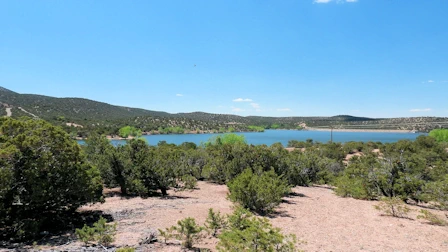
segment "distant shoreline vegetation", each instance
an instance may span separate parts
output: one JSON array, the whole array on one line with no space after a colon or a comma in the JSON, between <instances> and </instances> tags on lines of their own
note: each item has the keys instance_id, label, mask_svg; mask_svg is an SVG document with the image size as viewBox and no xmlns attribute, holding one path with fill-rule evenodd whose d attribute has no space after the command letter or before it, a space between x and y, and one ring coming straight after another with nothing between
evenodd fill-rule
<instances>
[{"instance_id":1,"label":"distant shoreline vegetation","mask_svg":"<svg viewBox=\"0 0 448 252\"><path fill-rule=\"evenodd\" d=\"M200 145L212 137L230 135L244 135L248 140L248 144L257 145L265 145L269 146L276 143L280 143L284 146L289 146L291 141L298 141L313 140L314 142L325 143L331 141L331 135L329 131L299 130L290 130L282 129L274 130L270 129L263 132L237 132L231 133L227 132L223 133L215 133L209 132L199 133L168 134L143 134L137 137L131 136L127 138L123 138L115 135L113 136L103 134L103 136L115 145L120 144L122 145L133 139L144 139L150 145L158 145L159 142L167 142L179 145L185 142L191 142ZM334 132L333 134L335 143L343 143L353 141L391 143L406 139L412 141L421 135L429 135L424 133L394 132ZM75 138L81 145L88 140L91 135L87 138ZM91 134L96 135L96 133Z\"/></svg>"},{"instance_id":2,"label":"distant shoreline vegetation","mask_svg":"<svg viewBox=\"0 0 448 252\"><path fill-rule=\"evenodd\" d=\"M261 133L266 131L264 130L294 130L317 131L329 131L333 130L335 132L366 132L389 133L420 133L415 131L403 130L379 129L352 129L340 128L336 129L326 128L307 128L299 126L296 128L287 128L271 127L263 128L265 127L251 125L247 127L247 130L236 130L232 127L207 130L190 130L184 129L180 127L170 127L164 128L160 127L158 130L154 130L147 132L142 131L134 127L130 126L126 126L120 129L118 135L112 134L107 134L106 137L112 140L130 140L141 136L150 135L180 135L193 134L191 135L200 134L216 134L239 133L250 133L257 132ZM84 140L89 137L76 137L77 140Z\"/></svg>"},{"instance_id":3,"label":"distant shoreline vegetation","mask_svg":"<svg viewBox=\"0 0 448 252\"><path fill-rule=\"evenodd\" d=\"M159 127L158 130L144 131L132 126L128 125L119 129L118 135L112 134L108 134L107 138L111 139L124 140L128 140L132 139L137 138L143 135L167 135L190 134L212 134L233 133L237 132L241 133L256 132L264 132L266 128L259 126L251 125L246 128L248 129L240 130L236 130L235 128L231 127L226 128L222 127L218 129L202 130L198 129L194 130L185 129L181 127ZM88 137L77 137L78 140L85 139Z\"/></svg>"}]
</instances>

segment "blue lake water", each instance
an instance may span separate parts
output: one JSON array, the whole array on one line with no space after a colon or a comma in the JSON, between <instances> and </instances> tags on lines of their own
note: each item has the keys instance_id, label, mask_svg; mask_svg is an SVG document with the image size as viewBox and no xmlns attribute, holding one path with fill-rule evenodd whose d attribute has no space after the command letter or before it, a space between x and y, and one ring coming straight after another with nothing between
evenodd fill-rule
<instances>
[{"instance_id":1,"label":"blue lake water","mask_svg":"<svg viewBox=\"0 0 448 252\"><path fill-rule=\"evenodd\" d=\"M330 141L331 135L330 131L308 131L286 130L267 130L264 132L258 132L236 133L236 134L245 136L248 144L260 145L261 144L271 145L274 143L280 142L286 147L289 140L293 140L304 141L308 139L312 139L316 142L321 142L325 143ZM403 133L381 132L333 132L333 141L336 142L361 141L366 142L370 141L387 143L388 142L396 142L403 139L415 140L418 136L426 134L420 133ZM146 139L150 145L156 145L160 141L164 141L178 145L184 142L192 142L198 144L200 144L219 134L182 134L174 135L150 135L142 136ZM113 145L126 144L126 140L112 140ZM84 141L78 141L82 144Z\"/></svg>"}]
</instances>

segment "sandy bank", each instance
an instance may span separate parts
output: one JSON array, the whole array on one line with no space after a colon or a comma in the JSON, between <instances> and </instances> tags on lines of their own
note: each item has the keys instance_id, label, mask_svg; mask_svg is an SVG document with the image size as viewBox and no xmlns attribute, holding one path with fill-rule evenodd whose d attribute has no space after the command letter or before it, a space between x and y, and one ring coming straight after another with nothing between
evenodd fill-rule
<instances>
[{"instance_id":1,"label":"sandy bank","mask_svg":"<svg viewBox=\"0 0 448 252\"><path fill-rule=\"evenodd\" d=\"M406 130L395 130L381 129L375 130L377 129L333 129L333 132L369 132L388 133L415 133L414 131ZM304 130L315 131L331 131L331 129L329 128L314 128L308 127Z\"/></svg>"}]
</instances>

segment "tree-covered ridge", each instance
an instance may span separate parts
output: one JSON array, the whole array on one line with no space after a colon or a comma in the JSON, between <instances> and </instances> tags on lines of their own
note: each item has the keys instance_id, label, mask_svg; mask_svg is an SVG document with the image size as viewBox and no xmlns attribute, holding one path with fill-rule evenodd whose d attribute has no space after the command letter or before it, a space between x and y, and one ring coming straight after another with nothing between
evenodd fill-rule
<instances>
[{"instance_id":1,"label":"tree-covered ridge","mask_svg":"<svg viewBox=\"0 0 448 252\"><path fill-rule=\"evenodd\" d=\"M448 128L448 118L444 117L405 117L401 118L385 118L381 119L361 120L352 120L343 122L339 121L318 121L308 122L308 126L317 127L327 128L331 127L335 128L352 129L393 130L406 130L413 131L428 132L433 129L444 128Z\"/></svg>"},{"instance_id":2,"label":"tree-covered ridge","mask_svg":"<svg viewBox=\"0 0 448 252\"><path fill-rule=\"evenodd\" d=\"M60 117L64 117L72 120L76 122L89 121L108 120L128 118L132 117L145 115L160 116L165 116L169 113L141 109L110 105L110 104L90 100L81 98L58 98L40 95L28 94L20 94L2 88L0 91L0 102L5 106L10 106L13 110L13 117L16 117L16 112L20 114L21 108L45 120L55 120Z\"/></svg>"},{"instance_id":3,"label":"tree-covered ridge","mask_svg":"<svg viewBox=\"0 0 448 252\"><path fill-rule=\"evenodd\" d=\"M380 119L342 115L327 117L289 117L241 116L226 114L215 114L199 112L171 114L164 112L117 106L81 98L59 98L29 94L20 94L0 87L0 116L7 116L6 107L12 112L12 117L17 118L24 116L41 118L55 124L63 127L73 135L82 137L93 131L106 134L119 135L119 129L126 126L136 127L144 133L166 134L173 133L231 132L238 131L260 131L264 129L301 129L305 126L315 128L328 128L380 130L403 130L428 132L433 129L448 127L448 118L431 117L398 118Z\"/></svg>"}]
</instances>

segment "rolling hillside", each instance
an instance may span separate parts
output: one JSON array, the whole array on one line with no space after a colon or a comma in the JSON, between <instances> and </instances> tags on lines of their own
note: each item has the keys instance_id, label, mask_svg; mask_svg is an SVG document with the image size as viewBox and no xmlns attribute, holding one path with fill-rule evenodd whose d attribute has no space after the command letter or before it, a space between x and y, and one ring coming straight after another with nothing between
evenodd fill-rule
<instances>
[{"instance_id":1,"label":"rolling hillside","mask_svg":"<svg viewBox=\"0 0 448 252\"><path fill-rule=\"evenodd\" d=\"M397 129L413 131L428 131L435 128L448 128L448 118L432 117L394 118L380 119L342 115L330 117L271 117L251 116L245 117L226 114L215 114L199 112L171 114L166 112L154 111L142 109L111 105L106 103L80 98L60 98L31 94L22 94L0 87L0 116L11 116L15 118L23 116L37 117L65 127L69 131L79 135L83 135L92 130L99 131L103 133L112 134L116 133L120 127L127 125L135 126L146 132L156 132L160 129L174 127L182 128L186 132L248 131L250 125L260 126L264 128L296 129L305 124L309 127L318 128L369 129Z\"/></svg>"},{"instance_id":2,"label":"rolling hillside","mask_svg":"<svg viewBox=\"0 0 448 252\"><path fill-rule=\"evenodd\" d=\"M134 108L116 106L105 103L79 98L56 98L47 96L30 94L19 94L1 87L0 88L0 101L4 107L11 107L13 117L16 117L16 114L20 115L24 115L23 109L36 116L46 120L54 120L62 116L70 119L74 121L85 120L110 120L127 118L139 116L168 116L169 114L164 112L152 111Z\"/></svg>"}]
</instances>

